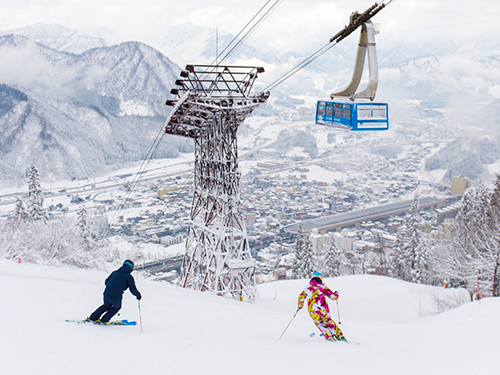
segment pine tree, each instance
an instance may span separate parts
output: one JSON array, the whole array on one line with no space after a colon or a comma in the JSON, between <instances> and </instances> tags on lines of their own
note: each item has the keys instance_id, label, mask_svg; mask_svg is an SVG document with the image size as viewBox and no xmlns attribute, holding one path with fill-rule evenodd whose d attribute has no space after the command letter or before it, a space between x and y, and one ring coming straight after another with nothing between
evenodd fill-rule
<instances>
[{"instance_id":1,"label":"pine tree","mask_svg":"<svg viewBox=\"0 0 500 375\"><path fill-rule=\"evenodd\" d=\"M404 280L419 283L428 283L430 263L430 257L427 245L420 228L421 220L419 212L419 198L416 194L409 212L405 218L405 223L399 231L393 255L393 264L392 268L396 277L398 277Z\"/></svg>"},{"instance_id":2,"label":"pine tree","mask_svg":"<svg viewBox=\"0 0 500 375\"><path fill-rule=\"evenodd\" d=\"M487 209L484 227L480 233L480 237L484 239L485 245L482 252L488 260L487 262L490 276L491 288L491 294L495 297L500 296L500 175L497 173L493 191L489 199L489 203Z\"/></svg>"},{"instance_id":3,"label":"pine tree","mask_svg":"<svg viewBox=\"0 0 500 375\"><path fill-rule=\"evenodd\" d=\"M491 195L482 184L466 191L460 203L460 208L454 221L444 230L444 237L434 253L434 265L437 275L448 280L454 285L466 288L472 297L477 291L478 276L484 290L493 288L492 284L495 260L497 254L495 250L498 246L498 230L490 219L494 214L494 210L489 213L491 202Z\"/></svg>"},{"instance_id":4,"label":"pine tree","mask_svg":"<svg viewBox=\"0 0 500 375\"><path fill-rule=\"evenodd\" d=\"M16 203L14 211L12 215L15 221L18 222L23 222L27 220L28 214L24 203L22 199L23 198L18 197L16 201Z\"/></svg>"},{"instance_id":5,"label":"pine tree","mask_svg":"<svg viewBox=\"0 0 500 375\"><path fill-rule=\"evenodd\" d=\"M428 247L423 236L421 229L421 218L419 212L419 199L418 195L415 195L413 203L409 213L406 226L408 231L407 233L407 237L409 241L406 246L407 248L407 264L409 267L410 279L409 281L417 283L427 283L429 276L429 269L430 265Z\"/></svg>"},{"instance_id":6,"label":"pine tree","mask_svg":"<svg viewBox=\"0 0 500 375\"><path fill-rule=\"evenodd\" d=\"M413 257L412 261L413 267L411 270L411 281L416 283L423 284L428 282L430 276L429 272L430 268L430 257L428 247L424 239L422 238L412 253Z\"/></svg>"},{"instance_id":7,"label":"pine tree","mask_svg":"<svg viewBox=\"0 0 500 375\"><path fill-rule=\"evenodd\" d=\"M406 234L407 233L406 226L403 224L398 230L396 240L393 247L393 251L390 260L390 267L392 276L398 278L402 280L409 280L408 269L406 263L406 257L405 253L406 249L405 245L407 241Z\"/></svg>"},{"instance_id":8,"label":"pine tree","mask_svg":"<svg viewBox=\"0 0 500 375\"><path fill-rule=\"evenodd\" d=\"M87 211L85 206L81 206L77 214L78 218L78 224L77 224L82 241L83 246L83 250L88 252L93 250L95 247L95 237L92 232L91 223L88 217Z\"/></svg>"},{"instance_id":9,"label":"pine tree","mask_svg":"<svg viewBox=\"0 0 500 375\"><path fill-rule=\"evenodd\" d=\"M302 226L299 227L297 239L295 245L295 259L292 267L293 271L293 277L298 279L303 278L309 278L315 270L314 269L314 258L312 248L312 241L309 231L302 231Z\"/></svg>"},{"instance_id":10,"label":"pine tree","mask_svg":"<svg viewBox=\"0 0 500 375\"><path fill-rule=\"evenodd\" d=\"M46 220L46 218L43 208L44 199L40 184L40 178L39 173L34 163L31 163L28 179L28 201L27 205L28 219L32 221Z\"/></svg>"},{"instance_id":11,"label":"pine tree","mask_svg":"<svg viewBox=\"0 0 500 375\"><path fill-rule=\"evenodd\" d=\"M323 270L323 275L326 277L336 277L341 275L342 255L335 241L334 235L330 233L328 239L326 250L324 265Z\"/></svg>"},{"instance_id":12,"label":"pine tree","mask_svg":"<svg viewBox=\"0 0 500 375\"><path fill-rule=\"evenodd\" d=\"M485 230L487 230L487 213L490 199L490 195L484 185L480 184L474 188L469 190L465 193L461 203L461 207L457 216L457 225L453 234L456 239L453 243L458 253L457 259L461 262L459 275L466 283L470 292L473 293L477 288L477 284L478 272L481 283L487 282L487 270L489 267L489 259L487 260L488 247L491 245L489 235Z\"/></svg>"}]
</instances>

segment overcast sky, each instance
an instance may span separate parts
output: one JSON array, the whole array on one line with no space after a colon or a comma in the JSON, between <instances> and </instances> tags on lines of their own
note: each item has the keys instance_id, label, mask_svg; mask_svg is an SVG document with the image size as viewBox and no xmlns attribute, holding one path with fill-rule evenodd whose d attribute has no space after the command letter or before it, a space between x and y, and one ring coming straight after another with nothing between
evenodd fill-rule
<instances>
[{"instance_id":1,"label":"overcast sky","mask_svg":"<svg viewBox=\"0 0 500 375\"><path fill-rule=\"evenodd\" d=\"M164 28L189 21L197 25L218 29L221 33L226 32L237 34L256 12L265 4L266 0L63 0L0 0L0 30L17 28L37 23L57 23L90 34L109 30L117 36L113 42L136 40L154 45L154 38L159 36ZM382 35L389 40L424 40L453 37L459 38L486 33L499 33L498 16L500 12L500 0L396 0L374 18L374 22L381 24ZM321 46L348 22L348 17L353 10L363 11L373 4L373 0L285 0L251 38L258 43L273 43L276 48L291 50L303 43L309 43Z\"/></svg>"}]
</instances>

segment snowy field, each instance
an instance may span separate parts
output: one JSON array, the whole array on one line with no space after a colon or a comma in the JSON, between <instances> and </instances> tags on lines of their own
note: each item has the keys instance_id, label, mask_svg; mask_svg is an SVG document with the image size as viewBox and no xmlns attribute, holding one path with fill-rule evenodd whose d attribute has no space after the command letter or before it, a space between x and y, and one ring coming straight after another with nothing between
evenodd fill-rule
<instances>
[{"instance_id":1,"label":"snowy field","mask_svg":"<svg viewBox=\"0 0 500 375\"><path fill-rule=\"evenodd\" d=\"M340 292L341 328L348 339L361 345L333 343L309 337L316 329L305 310L300 311L281 340L277 339L296 311L296 298L306 284L306 280L282 281L259 285L259 296L256 304L247 304L151 281L134 272L138 287L144 297L141 302L143 333L139 325L130 327L66 324L65 319L86 318L101 302L105 273L67 268L57 268L0 260L1 305L0 366L2 374L52 374L239 374L368 374L373 375L472 374L491 375L500 373L498 355L500 340L500 298L483 300L438 314L442 309L464 297L461 291L411 284L384 277L372 276L355 276L326 279L325 283L332 289ZM139 321L138 303L127 290L120 318ZM330 303L333 317L338 320L336 303Z\"/></svg>"}]
</instances>

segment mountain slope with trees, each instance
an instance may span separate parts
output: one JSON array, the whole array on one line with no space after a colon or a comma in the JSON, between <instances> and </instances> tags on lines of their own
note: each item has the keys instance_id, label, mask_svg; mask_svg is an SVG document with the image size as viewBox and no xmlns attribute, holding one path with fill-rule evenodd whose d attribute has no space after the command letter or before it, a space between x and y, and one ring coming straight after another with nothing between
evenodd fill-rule
<instances>
[{"instance_id":1,"label":"mountain slope with trees","mask_svg":"<svg viewBox=\"0 0 500 375\"><path fill-rule=\"evenodd\" d=\"M0 181L24 179L26 166L35 160L41 173L46 180L69 179L84 179L110 170L126 162L143 160L156 136L160 133L168 111L164 103L180 69L161 53L141 43L131 42L109 47L95 48L78 55L52 49L21 36L8 35L0 37L0 51L3 57L0 67L0 126L2 130L0 140ZM167 136L158 149L154 157L174 157L180 152L193 150L191 143L181 138Z\"/></svg>"}]
</instances>

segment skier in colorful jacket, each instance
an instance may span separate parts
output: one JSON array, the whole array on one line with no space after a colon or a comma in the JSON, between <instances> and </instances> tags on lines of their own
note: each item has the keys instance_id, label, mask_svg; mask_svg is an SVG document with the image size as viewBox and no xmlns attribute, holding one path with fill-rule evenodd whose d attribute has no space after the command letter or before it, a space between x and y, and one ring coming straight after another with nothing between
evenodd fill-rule
<instances>
[{"instance_id":1,"label":"skier in colorful jacket","mask_svg":"<svg viewBox=\"0 0 500 375\"><path fill-rule=\"evenodd\" d=\"M104 304L99 307L92 313L88 319L95 322L106 323L121 309L123 292L129 289L132 294L139 300L142 298L141 293L137 290L133 276L131 274L134 268L134 263L130 260L125 260L120 268L112 272L105 281L106 287L103 296Z\"/></svg>"},{"instance_id":2,"label":"skier in colorful jacket","mask_svg":"<svg viewBox=\"0 0 500 375\"><path fill-rule=\"evenodd\" d=\"M337 340L342 341L346 340L342 332L337 325L331 318L329 308L325 296L333 300L337 300L340 297L337 291L333 292L326 286L322 283L322 275L318 272L313 273L313 274L309 284L298 297L298 309L303 308L306 299L308 306L308 311L315 324L321 332L326 340L335 341Z\"/></svg>"}]
</instances>

